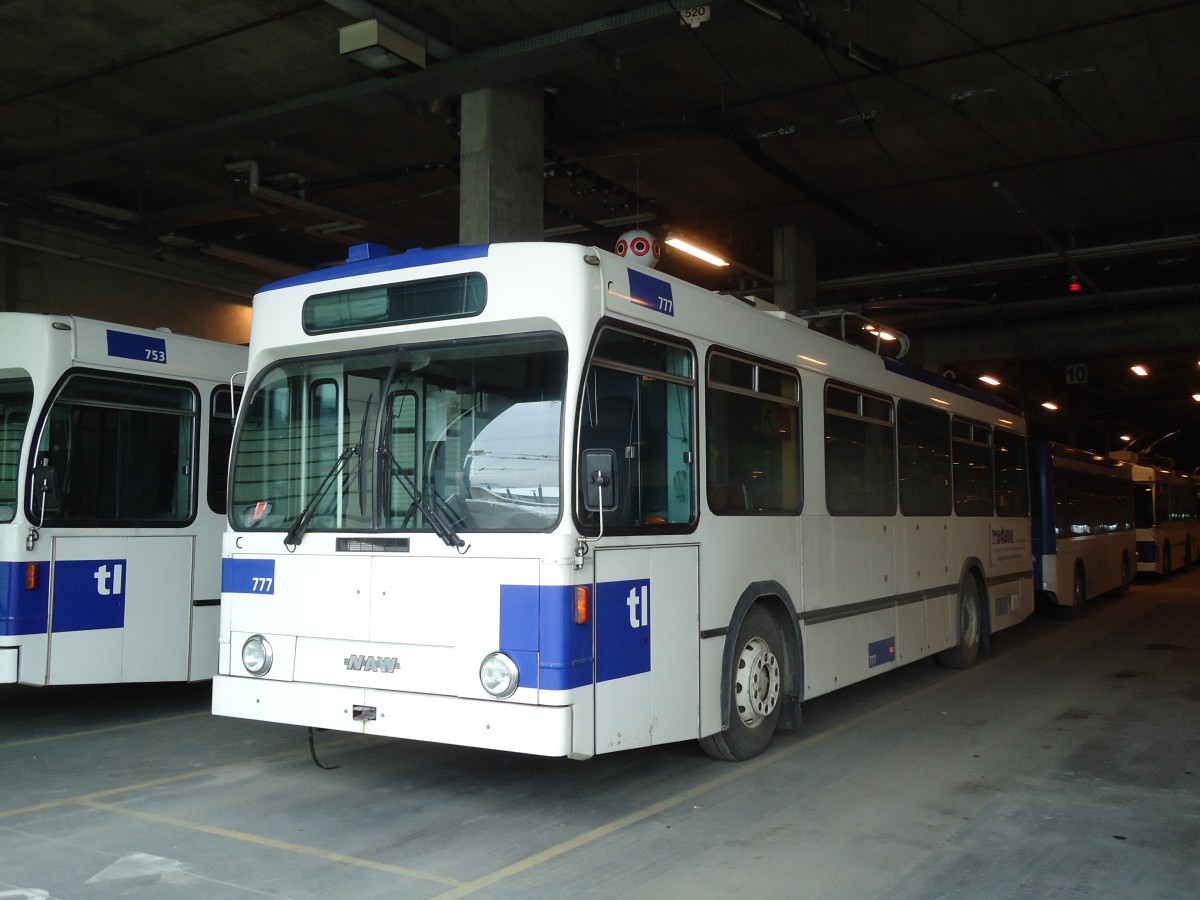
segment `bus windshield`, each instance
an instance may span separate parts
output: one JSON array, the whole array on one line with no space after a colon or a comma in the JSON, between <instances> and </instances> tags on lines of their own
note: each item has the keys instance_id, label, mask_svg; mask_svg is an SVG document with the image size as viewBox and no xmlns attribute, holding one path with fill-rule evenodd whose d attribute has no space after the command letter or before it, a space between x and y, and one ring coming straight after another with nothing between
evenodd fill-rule
<instances>
[{"instance_id":1,"label":"bus windshield","mask_svg":"<svg viewBox=\"0 0 1200 900\"><path fill-rule=\"evenodd\" d=\"M542 531L553 527L561 515L560 451L566 366L565 341L556 335L528 335L497 340L377 348L312 359L284 361L264 371L246 403L233 457L231 520L237 529L285 531L291 544L313 531L435 532L450 545L459 531Z\"/></svg>"},{"instance_id":2,"label":"bus windshield","mask_svg":"<svg viewBox=\"0 0 1200 900\"><path fill-rule=\"evenodd\" d=\"M29 420L33 396L33 386L31 378L26 374L13 374L12 370L0 376L0 522L11 522L16 514L18 481L20 470L20 456L25 430Z\"/></svg>"}]
</instances>

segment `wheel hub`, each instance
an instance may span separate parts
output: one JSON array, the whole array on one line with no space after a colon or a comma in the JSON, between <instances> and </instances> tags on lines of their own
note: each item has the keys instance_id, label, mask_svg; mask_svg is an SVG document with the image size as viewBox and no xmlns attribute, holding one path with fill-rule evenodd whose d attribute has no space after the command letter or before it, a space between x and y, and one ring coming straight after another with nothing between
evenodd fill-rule
<instances>
[{"instance_id":1,"label":"wheel hub","mask_svg":"<svg viewBox=\"0 0 1200 900\"><path fill-rule=\"evenodd\" d=\"M761 637L754 637L744 645L737 661L737 675L735 683L736 704L741 721L749 728L757 727L772 713L778 702L781 689L781 678L779 661L766 642Z\"/></svg>"}]
</instances>

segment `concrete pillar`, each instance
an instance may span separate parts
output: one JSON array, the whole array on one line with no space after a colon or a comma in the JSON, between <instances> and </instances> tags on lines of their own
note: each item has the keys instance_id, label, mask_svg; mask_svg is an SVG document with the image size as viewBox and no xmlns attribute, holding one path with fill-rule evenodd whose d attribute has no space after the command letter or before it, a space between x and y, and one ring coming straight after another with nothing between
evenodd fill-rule
<instances>
[{"instance_id":1,"label":"concrete pillar","mask_svg":"<svg viewBox=\"0 0 1200 900\"><path fill-rule=\"evenodd\" d=\"M544 216L543 193L544 98L541 80L534 80L465 94L461 97L460 178L460 244L470 244L503 241L539 241L543 239Z\"/></svg>"},{"instance_id":2,"label":"concrete pillar","mask_svg":"<svg viewBox=\"0 0 1200 900\"><path fill-rule=\"evenodd\" d=\"M783 310L794 313L816 308L816 275L815 240L811 233L803 231L793 224L776 226L774 233L774 274L775 287L772 302Z\"/></svg>"}]
</instances>

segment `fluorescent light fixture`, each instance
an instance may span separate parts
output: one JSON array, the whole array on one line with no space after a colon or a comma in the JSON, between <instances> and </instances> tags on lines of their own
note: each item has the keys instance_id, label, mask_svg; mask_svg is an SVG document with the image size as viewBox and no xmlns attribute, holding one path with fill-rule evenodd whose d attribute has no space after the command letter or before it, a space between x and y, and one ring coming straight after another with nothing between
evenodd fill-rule
<instances>
[{"instance_id":1,"label":"fluorescent light fixture","mask_svg":"<svg viewBox=\"0 0 1200 900\"><path fill-rule=\"evenodd\" d=\"M1052 411L1057 411L1059 408L1058 404L1052 401L1046 401L1041 403L1041 406L1046 409Z\"/></svg>"},{"instance_id":2,"label":"fluorescent light fixture","mask_svg":"<svg viewBox=\"0 0 1200 900\"><path fill-rule=\"evenodd\" d=\"M1136 364L1130 367L1130 371L1134 374L1140 377L1144 377L1149 374L1147 369L1143 366L1139 364Z\"/></svg>"},{"instance_id":3,"label":"fluorescent light fixture","mask_svg":"<svg viewBox=\"0 0 1200 900\"><path fill-rule=\"evenodd\" d=\"M677 237L670 237L665 242L666 244L715 266L724 267L730 265L727 261L714 254Z\"/></svg>"},{"instance_id":4,"label":"fluorescent light fixture","mask_svg":"<svg viewBox=\"0 0 1200 900\"><path fill-rule=\"evenodd\" d=\"M1196 393L1191 394L1193 400L1197 402L1200 402L1200 392Z\"/></svg>"},{"instance_id":5,"label":"fluorescent light fixture","mask_svg":"<svg viewBox=\"0 0 1200 900\"><path fill-rule=\"evenodd\" d=\"M339 51L341 55L375 71L385 71L408 63L424 69L426 63L425 47L383 25L376 19L367 19L339 29Z\"/></svg>"},{"instance_id":6,"label":"fluorescent light fixture","mask_svg":"<svg viewBox=\"0 0 1200 900\"><path fill-rule=\"evenodd\" d=\"M1002 383L998 379L993 376L984 374L986 375L978 376L980 381L993 386L998 386Z\"/></svg>"},{"instance_id":7,"label":"fluorescent light fixture","mask_svg":"<svg viewBox=\"0 0 1200 900\"><path fill-rule=\"evenodd\" d=\"M1118 439L1125 443L1131 442L1134 438L1134 436L1126 434L1118 435Z\"/></svg>"}]
</instances>

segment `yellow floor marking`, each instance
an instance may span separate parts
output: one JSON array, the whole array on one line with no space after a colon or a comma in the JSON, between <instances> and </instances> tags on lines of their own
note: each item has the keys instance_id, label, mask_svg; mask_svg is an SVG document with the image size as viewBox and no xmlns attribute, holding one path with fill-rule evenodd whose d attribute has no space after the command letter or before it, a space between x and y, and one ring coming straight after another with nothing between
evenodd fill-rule
<instances>
[{"instance_id":1,"label":"yellow floor marking","mask_svg":"<svg viewBox=\"0 0 1200 900\"><path fill-rule=\"evenodd\" d=\"M954 679L941 679L922 688L910 691L890 702L862 713L819 734L799 740L790 746L732 766L730 771L534 854L486 875L438 895L434 900L456 900L492 886L661 813L754 774L834 736L860 725L871 718L908 703L923 695L946 687L954 683ZM1059 635L1057 631L1052 631L1024 643L1016 652L1021 653L1033 652L1039 645ZM995 663L998 657L989 656L978 661L968 672L977 672ZM1145 612L1136 609L1126 617L1135 618ZM1107 632L1115 629L1113 623L1107 623Z\"/></svg>"},{"instance_id":2,"label":"yellow floor marking","mask_svg":"<svg viewBox=\"0 0 1200 900\"><path fill-rule=\"evenodd\" d=\"M87 737L151 725L175 722L203 716L211 718L212 713L206 711L159 718L144 721L93 729L12 741L0 742L0 750L83 737Z\"/></svg>"},{"instance_id":3,"label":"yellow floor marking","mask_svg":"<svg viewBox=\"0 0 1200 900\"><path fill-rule=\"evenodd\" d=\"M185 829L307 856L319 859L452 886L460 884L457 880L399 866L249 833L123 807L90 799L77 799L76 804L84 807L135 818L154 823Z\"/></svg>"},{"instance_id":4,"label":"yellow floor marking","mask_svg":"<svg viewBox=\"0 0 1200 900\"><path fill-rule=\"evenodd\" d=\"M0 812L0 819L70 805L78 805L270 847L322 859L444 884L453 888L436 896L435 900L453 900L471 895L701 796L745 778L896 707L951 684L953 680L939 680L832 727L819 734L799 740L789 746L733 766L725 773L545 849L472 881L466 882L312 847L102 803L101 799L145 788L180 782L227 770L235 766L277 761L301 754L304 750L294 750L77 796ZM1016 653L1031 653L1037 646L1058 635L1058 631L1052 631L1024 643ZM1136 618L1146 611L1127 609L1116 625L1106 621L1104 632L1113 630L1125 618ZM996 662L996 656L979 660L970 671L976 672ZM329 743L326 748L345 745L356 738Z\"/></svg>"},{"instance_id":5,"label":"yellow floor marking","mask_svg":"<svg viewBox=\"0 0 1200 900\"><path fill-rule=\"evenodd\" d=\"M945 686L946 682L941 681L909 693L883 706L870 710L814 736L800 740L788 747L770 752L751 760L732 764L727 772L539 852L473 881L461 884L456 888L438 895L434 900L454 900L474 893L601 839L656 815L756 773L855 726L893 707L911 702L913 698Z\"/></svg>"},{"instance_id":6,"label":"yellow floor marking","mask_svg":"<svg viewBox=\"0 0 1200 900\"><path fill-rule=\"evenodd\" d=\"M227 771L238 766L261 764L283 760L307 753L308 748L283 751L259 757L236 761L194 771L172 775L89 793L6 810L0 810L0 819L11 818L30 813L93 801L139 790L182 782ZM356 737L325 743L322 749L333 749L353 742Z\"/></svg>"}]
</instances>

